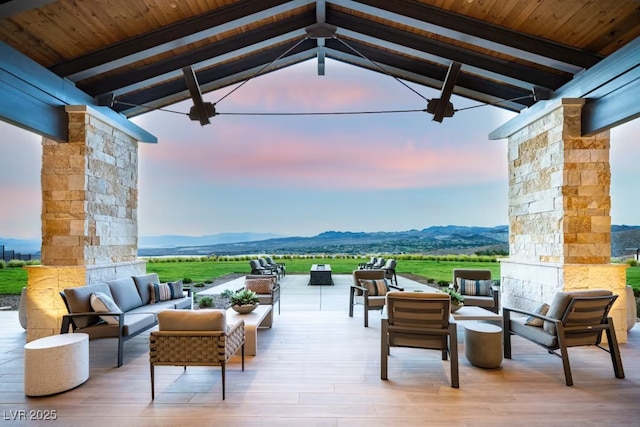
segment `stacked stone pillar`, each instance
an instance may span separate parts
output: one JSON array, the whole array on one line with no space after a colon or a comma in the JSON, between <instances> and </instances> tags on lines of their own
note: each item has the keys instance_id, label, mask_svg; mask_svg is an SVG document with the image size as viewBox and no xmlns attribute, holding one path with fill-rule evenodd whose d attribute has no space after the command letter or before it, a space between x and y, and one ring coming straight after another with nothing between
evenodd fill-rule
<instances>
[{"instance_id":1,"label":"stacked stone pillar","mask_svg":"<svg viewBox=\"0 0 640 427\"><path fill-rule=\"evenodd\" d=\"M145 272L145 263L137 260L137 207L138 141L120 130L96 111L84 106L70 106L66 108L69 116L69 142L58 142L43 137L42 174L42 235L41 266L28 267L27 304L27 341L60 332L61 316L67 312L59 293L63 289Z\"/></svg>"},{"instance_id":2,"label":"stacked stone pillar","mask_svg":"<svg viewBox=\"0 0 640 427\"><path fill-rule=\"evenodd\" d=\"M611 264L610 172L609 155L610 140L608 131L589 137L581 137L581 113L585 99L564 99L546 115L530 123L509 137L508 155L509 169L509 258L501 261L501 291L502 305L533 310L542 302L550 303L556 292L587 289L609 289L620 296L611 311L619 341L626 342L625 292L626 276L626 264Z\"/></svg>"}]
</instances>

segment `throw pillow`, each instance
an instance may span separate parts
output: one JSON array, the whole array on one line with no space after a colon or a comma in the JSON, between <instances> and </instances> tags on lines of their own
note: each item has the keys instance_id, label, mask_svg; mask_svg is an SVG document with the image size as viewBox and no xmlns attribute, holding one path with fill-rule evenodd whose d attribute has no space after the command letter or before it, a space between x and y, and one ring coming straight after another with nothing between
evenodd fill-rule
<instances>
[{"instance_id":1,"label":"throw pillow","mask_svg":"<svg viewBox=\"0 0 640 427\"><path fill-rule=\"evenodd\" d=\"M538 327L542 327L544 322L544 320L533 316L528 316L525 321L525 325L535 326ZM534 313L542 315L546 315L549 309L549 305L545 303L543 303L534 310Z\"/></svg>"},{"instance_id":2,"label":"throw pillow","mask_svg":"<svg viewBox=\"0 0 640 427\"><path fill-rule=\"evenodd\" d=\"M492 280L473 280L469 279L457 278L457 285L460 293L464 295L475 296L489 296L491 293L491 287L493 284Z\"/></svg>"},{"instance_id":3,"label":"throw pillow","mask_svg":"<svg viewBox=\"0 0 640 427\"><path fill-rule=\"evenodd\" d=\"M98 313L103 312L121 312L121 310L111 297L101 292L95 292L90 295L90 304L93 310ZM100 316L100 318L109 324L113 325L117 325L119 322L119 318L116 316Z\"/></svg>"},{"instance_id":4,"label":"throw pillow","mask_svg":"<svg viewBox=\"0 0 640 427\"><path fill-rule=\"evenodd\" d=\"M182 298L184 297L183 280L178 280L178 281L168 283L171 295L171 299L175 299Z\"/></svg>"},{"instance_id":5,"label":"throw pillow","mask_svg":"<svg viewBox=\"0 0 640 427\"><path fill-rule=\"evenodd\" d=\"M154 304L161 301L165 301L171 299L171 290L168 284L164 283L165 284L151 283L149 284L150 290L150 304Z\"/></svg>"},{"instance_id":6,"label":"throw pillow","mask_svg":"<svg viewBox=\"0 0 640 427\"><path fill-rule=\"evenodd\" d=\"M389 287L386 279L360 279L359 281L361 286L366 287L368 291L369 296L384 296L389 291Z\"/></svg>"},{"instance_id":7,"label":"throw pillow","mask_svg":"<svg viewBox=\"0 0 640 427\"><path fill-rule=\"evenodd\" d=\"M273 280L269 278L259 278L255 279L245 279L245 288L254 292L257 294L269 294L272 292L274 285Z\"/></svg>"}]
</instances>

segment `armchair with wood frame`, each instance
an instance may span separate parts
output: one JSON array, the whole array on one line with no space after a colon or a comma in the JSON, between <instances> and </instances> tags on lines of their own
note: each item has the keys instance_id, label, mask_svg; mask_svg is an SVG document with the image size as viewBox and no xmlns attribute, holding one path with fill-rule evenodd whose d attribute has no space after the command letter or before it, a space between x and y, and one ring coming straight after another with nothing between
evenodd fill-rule
<instances>
[{"instance_id":1,"label":"armchair with wood frame","mask_svg":"<svg viewBox=\"0 0 640 427\"><path fill-rule=\"evenodd\" d=\"M280 292L281 288L276 275L247 275L245 278L244 288L253 291L257 294L260 304L272 305L272 310L278 302L278 314L280 314L280 308L281 304L280 299Z\"/></svg>"},{"instance_id":2,"label":"armchair with wood frame","mask_svg":"<svg viewBox=\"0 0 640 427\"><path fill-rule=\"evenodd\" d=\"M441 352L443 360L450 360L451 387L459 389L459 377L457 335L457 325L450 312L450 296L445 293L403 292L388 292L386 297L387 301L381 322L381 379L386 380L388 376L388 358L391 347L405 347L437 350Z\"/></svg>"},{"instance_id":3,"label":"armchair with wood frame","mask_svg":"<svg viewBox=\"0 0 640 427\"><path fill-rule=\"evenodd\" d=\"M508 359L512 359L511 342L511 335L517 335L542 347L552 354L562 358L566 385L571 387L573 383L568 352L568 347L587 346L595 346L609 353L612 361L615 378L624 378L624 372L612 318L608 314L617 297L607 290L586 290L582 291L561 292L557 293L550 305L543 304L534 311L529 311L513 308L503 307L504 347L504 356ZM607 338L607 349L601 345L602 335L605 331ZM527 317L514 317L512 313L520 314Z\"/></svg>"},{"instance_id":4,"label":"armchair with wood frame","mask_svg":"<svg viewBox=\"0 0 640 427\"><path fill-rule=\"evenodd\" d=\"M401 291L404 289L389 283L385 278L385 270L354 270L352 274L354 283L350 286L349 313L349 317L353 317L354 305L363 305L364 310L364 326L368 327L369 310L382 310L386 301L386 293L392 289Z\"/></svg>"},{"instance_id":5,"label":"armchair with wood frame","mask_svg":"<svg viewBox=\"0 0 640 427\"><path fill-rule=\"evenodd\" d=\"M492 282L491 271L482 269L453 269L453 285L456 291L460 293L464 296L464 306L477 306L491 311L495 313L499 313L499 306L500 288Z\"/></svg>"}]
</instances>

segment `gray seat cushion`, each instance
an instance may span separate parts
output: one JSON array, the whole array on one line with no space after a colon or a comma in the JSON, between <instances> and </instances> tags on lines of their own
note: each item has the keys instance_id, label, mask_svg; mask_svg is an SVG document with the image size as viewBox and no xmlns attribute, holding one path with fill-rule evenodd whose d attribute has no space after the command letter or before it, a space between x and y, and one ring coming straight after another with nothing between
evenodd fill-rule
<instances>
[{"instance_id":1,"label":"gray seat cushion","mask_svg":"<svg viewBox=\"0 0 640 427\"><path fill-rule=\"evenodd\" d=\"M510 319L510 329L514 332L534 342L536 342L550 348L558 349L558 341L556 336L548 333L542 327L525 325L526 317L519 317Z\"/></svg>"},{"instance_id":2,"label":"gray seat cushion","mask_svg":"<svg viewBox=\"0 0 640 427\"><path fill-rule=\"evenodd\" d=\"M474 296L464 295L464 305L492 308L495 306L493 297L479 296Z\"/></svg>"},{"instance_id":3,"label":"gray seat cushion","mask_svg":"<svg viewBox=\"0 0 640 427\"><path fill-rule=\"evenodd\" d=\"M123 336L127 336L134 335L139 332L148 329L156 324L156 314L136 314L126 313L124 316ZM87 333L91 339L110 338L119 338L119 332L118 325L110 325L106 323L99 323L83 328L79 328L73 332Z\"/></svg>"}]
</instances>

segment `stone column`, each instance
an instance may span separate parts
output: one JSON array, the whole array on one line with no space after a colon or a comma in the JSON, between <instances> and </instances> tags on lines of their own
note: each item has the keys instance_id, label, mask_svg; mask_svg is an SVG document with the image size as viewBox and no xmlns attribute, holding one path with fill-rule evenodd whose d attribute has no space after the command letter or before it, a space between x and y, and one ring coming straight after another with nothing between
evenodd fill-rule
<instances>
[{"instance_id":1,"label":"stone column","mask_svg":"<svg viewBox=\"0 0 640 427\"><path fill-rule=\"evenodd\" d=\"M625 291L627 264L610 264L611 246L609 136L608 131L589 137L581 137L581 113L585 99L563 99L549 114L529 124L509 137L508 155L509 167L509 258L501 261L501 296L503 305L528 309L533 309L543 302L549 303L557 291L587 289L609 289L619 297L611 312L620 342L626 342Z\"/></svg>"},{"instance_id":2,"label":"stone column","mask_svg":"<svg viewBox=\"0 0 640 427\"><path fill-rule=\"evenodd\" d=\"M41 254L42 266L28 267L27 304L27 341L59 333L62 313L67 313L58 291L66 288L80 286L100 280L107 280L128 275L144 273L146 263L137 261L137 211L138 141L123 132L93 109L85 106L68 106L69 122L69 142L59 142L43 137L42 176L42 247Z\"/></svg>"}]
</instances>

